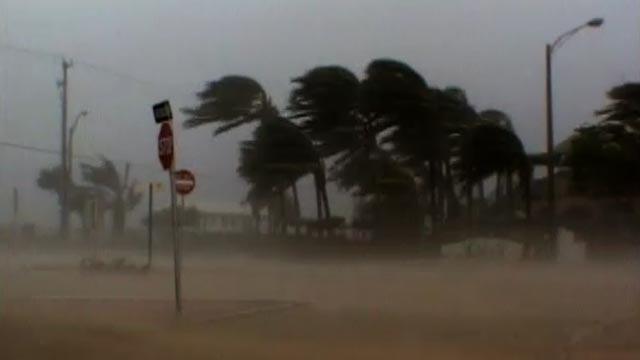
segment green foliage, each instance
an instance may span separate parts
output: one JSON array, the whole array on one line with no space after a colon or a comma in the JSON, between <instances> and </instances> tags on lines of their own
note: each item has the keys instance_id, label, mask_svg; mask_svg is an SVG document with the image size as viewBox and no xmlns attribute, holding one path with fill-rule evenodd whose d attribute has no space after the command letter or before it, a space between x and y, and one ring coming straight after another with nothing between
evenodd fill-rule
<instances>
[{"instance_id":1,"label":"green foliage","mask_svg":"<svg viewBox=\"0 0 640 360\"><path fill-rule=\"evenodd\" d=\"M583 127L577 130L576 136L572 140L570 151L565 162L572 168L572 183L576 191L580 193L598 196L629 196L638 195L640 191L640 135L636 132L620 123L606 122L597 125Z\"/></svg>"},{"instance_id":2,"label":"green foliage","mask_svg":"<svg viewBox=\"0 0 640 360\"><path fill-rule=\"evenodd\" d=\"M327 66L312 69L302 76L293 79L294 89L290 92L289 105L290 119L299 120L301 129L313 142L323 157L329 157L340 153L350 148L359 141L358 131L361 124L355 112L358 104L360 83L357 77L347 69L337 66Z\"/></svg>"},{"instance_id":3,"label":"green foliage","mask_svg":"<svg viewBox=\"0 0 640 360\"><path fill-rule=\"evenodd\" d=\"M385 234L398 233L401 224L415 235L422 229L425 206L425 190L428 183L432 215L446 208L453 214L457 203L455 179L452 174L452 162L469 169L460 172L460 181L475 181L496 172L509 171L530 172L520 141L512 131L510 121L504 113L494 110L484 112L486 127L476 127L481 121L461 88L449 87L444 89L432 88L419 73L405 63L390 59L377 59L368 64L361 79L344 67L334 65L317 67L293 79L286 116L281 116L256 80L241 76L227 76L210 83L198 94L199 106L182 110L189 117L183 126L191 128L207 124L216 124L215 135L251 122L260 121L251 139L241 143L238 173L251 186L246 199L256 211L264 207L273 208L274 199L281 199L284 192L302 176L313 173L318 191L318 213L321 214L321 197L326 198L324 160L331 163L329 179L336 182L341 189L348 191L366 201L376 224L394 230ZM478 154L474 154L470 147L488 145Z\"/></svg>"},{"instance_id":4,"label":"green foliage","mask_svg":"<svg viewBox=\"0 0 640 360\"><path fill-rule=\"evenodd\" d=\"M627 83L613 88L607 94L610 100L610 104L603 109L596 112L596 115L601 116L605 122L621 122L630 126L636 130L640 130L640 83Z\"/></svg>"},{"instance_id":5,"label":"green foliage","mask_svg":"<svg viewBox=\"0 0 640 360\"><path fill-rule=\"evenodd\" d=\"M509 173L520 172L524 178L529 171L530 166L522 143L515 133L502 126L490 122L479 124L468 129L462 137L459 160L456 164L459 180L464 183L475 183L497 173Z\"/></svg>"},{"instance_id":6,"label":"green foliage","mask_svg":"<svg viewBox=\"0 0 640 360\"><path fill-rule=\"evenodd\" d=\"M127 212L133 210L141 202L143 194L136 189L136 181L129 182L129 174L130 164L125 165L124 173L121 177L113 161L102 156L100 163L96 165L84 163L81 166L82 173L84 180L103 194L108 193L108 201L106 195L101 197L105 205L112 210L113 218L113 230L116 235L123 235L125 228L126 216Z\"/></svg>"},{"instance_id":7,"label":"green foliage","mask_svg":"<svg viewBox=\"0 0 640 360\"><path fill-rule=\"evenodd\" d=\"M207 124L216 124L215 135L223 133L245 124L276 115L277 111L258 82L248 77L232 75L224 77L217 81L209 82L203 91L197 93L200 102L198 106L193 108L185 108L181 110L188 118L184 123L185 128L192 128Z\"/></svg>"},{"instance_id":8,"label":"green foliage","mask_svg":"<svg viewBox=\"0 0 640 360\"><path fill-rule=\"evenodd\" d=\"M367 166L366 163L382 152L378 136L385 131L397 125L400 120L415 116L426 100L428 91L427 85L423 78L409 66L396 60L382 59L373 61L366 67L365 76L361 81L351 72L341 67L333 66L315 68L293 80L294 86L290 96L289 109L292 119L299 121L302 130L320 150L320 154L326 158L338 155L333 165L331 178L337 180L343 189L359 192L366 186L370 172L362 172L357 170Z\"/></svg>"},{"instance_id":9,"label":"green foliage","mask_svg":"<svg viewBox=\"0 0 640 360\"><path fill-rule=\"evenodd\" d=\"M611 103L595 114L601 116L601 120L597 125L585 126L577 129L571 141L565 163L571 167L573 189L579 193L597 196L634 196L639 194L640 186L640 83L627 83L611 89L608 94Z\"/></svg>"},{"instance_id":10,"label":"green foliage","mask_svg":"<svg viewBox=\"0 0 640 360\"><path fill-rule=\"evenodd\" d=\"M122 185L123 185L115 165L112 161L102 156L101 163L98 165L94 165L85 163L81 164L81 169L84 180L89 183L99 187L103 187L115 193L121 191Z\"/></svg>"},{"instance_id":11,"label":"green foliage","mask_svg":"<svg viewBox=\"0 0 640 360\"><path fill-rule=\"evenodd\" d=\"M84 186L76 184L70 181L68 186L68 198L70 211L75 212L79 214L83 214L85 207L85 203L91 199L105 199L105 194L97 188L92 186ZM55 193L59 199L61 198L62 188L62 167L58 165L53 167L41 169L36 184L43 190Z\"/></svg>"},{"instance_id":12,"label":"green foliage","mask_svg":"<svg viewBox=\"0 0 640 360\"><path fill-rule=\"evenodd\" d=\"M322 168L321 161L317 152L309 140L295 125L285 118L275 117L261 122L254 132L252 140L242 141L240 149L240 163L238 169L238 174L249 183L254 185L254 190L248 200L255 197L259 188L264 195L268 190L282 191L290 186L301 177Z\"/></svg>"},{"instance_id":13,"label":"green foliage","mask_svg":"<svg viewBox=\"0 0 640 360\"><path fill-rule=\"evenodd\" d=\"M479 113L480 119L485 123L492 124L499 127L503 128L511 132L514 131L511 119L507 114L499 110L493 109L488 109Z\"/></svg>"}]
</instances>

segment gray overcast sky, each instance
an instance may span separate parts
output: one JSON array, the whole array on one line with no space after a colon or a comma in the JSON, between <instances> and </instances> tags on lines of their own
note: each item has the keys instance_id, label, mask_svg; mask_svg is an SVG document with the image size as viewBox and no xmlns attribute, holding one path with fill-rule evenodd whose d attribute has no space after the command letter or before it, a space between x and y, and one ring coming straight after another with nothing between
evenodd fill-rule
<instances>
[{"instance_id":1,"label":"gray overcast sky","mask_svg":"<svg viewBox=\"0 0 640 360\"><path fill-rule=\"evenodd\" d=\"M157 168L155 154L156 130L147 107L153 102L168 97L176 108L194 103L192 95L204 82L230 73L245 74L257 78L280 105L284 105L291 78L318 64L341 64L359 73L372 58L390 57L405 61L423 74L429 83L436 86L456 85L464 88L478 111L492 106L511 114L518 132L531 152L543 149L544 44L563 32L597 15L607 19L603 29L584 31L565 45L555 56L555 93L558 140L567 136L579 124L592 120L593 111L605 104L605 90L621 82L638 80L640 73L640 3L633 0L547 0L523 1L501 0L322 0L127 0L0 0L1 43L62 54L78 62L71 72L71 116L86 107L91 113L78 130L77 152L132 160L138 179L163 179ZM60 63L55 57L27 54L4 47L1 53L1 140L59 148L59 102L55 82L60 76ZM179 140L181 164L201 173L198 194L208 202L237 203L244 195L245 187L235 176L237 141L248 137L251 129L245 129L212 141L209 130L182 132ZM2 149L0 160L14 169L0 173L0 216L7 219L10 188L18 185L37 218L55 214L55 198L35 190L34 179L39 168L57 162L55 157ZM83 63L96 64L149 81L142 83L91 68ZM337 199L337 208L346 206L346 199Z\"/></svg>"}]
</instances>

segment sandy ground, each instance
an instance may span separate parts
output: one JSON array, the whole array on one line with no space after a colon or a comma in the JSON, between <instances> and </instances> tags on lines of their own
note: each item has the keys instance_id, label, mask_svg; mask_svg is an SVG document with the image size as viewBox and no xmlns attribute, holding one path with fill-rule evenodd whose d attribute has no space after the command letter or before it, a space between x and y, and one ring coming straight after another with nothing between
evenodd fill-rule
<instances>
[{"instance_id":1,"label":"sandy ground","mask_svg":"<svg viewBox=\"0 0 640 360\"><path fill-rule=\"evenodd\" d=\"M79 271L79 254L48 256L3 253L0 257L0 359L257 359L640 359L640 264L550 265L515 263L452 262L415 259L407 260L302 261L228 256L186 255L184 276L184 315L178 320L173 314L173 291L170 258L159 259L151 272L145 274L93 272Z\"/></svg>"}]
</instances>

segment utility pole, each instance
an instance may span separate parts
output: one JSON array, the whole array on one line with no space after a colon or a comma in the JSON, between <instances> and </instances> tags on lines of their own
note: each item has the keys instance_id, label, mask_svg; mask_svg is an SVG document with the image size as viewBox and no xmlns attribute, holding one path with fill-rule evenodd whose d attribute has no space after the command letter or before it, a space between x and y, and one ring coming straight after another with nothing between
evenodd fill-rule
<instances>
[{"instance_id":1,"label":"utility pole","mask_svg":"<svg viewBox=\"0 0 640 360\"><path fill-rule=\"evenodd\" d=\"M547 44L545 48L546 80L546 138L547 166L547 197L549 209L548 208L549 223L550 227L554 232L556 211L555 186L555 168L554 140L553 97L552 74L552 45Z\"/></svg>"},{"instance_id":2,"label":"utility pole","mask_svg":"<svg viewBox=\"0 0 640 360\"><path fill-rule=\"evenodd\" d=\"M61 96L62 108L61 135L61 152L62 180L61 189L60 234L63 239L67 239L69 232L69 210L68 201L69 179L67 149L67 131L68 109L68 69L72 66L72 62L65 59L63 59L62 64L63 77L60 84L62 92Z\"/></svg>"}]
</instances>

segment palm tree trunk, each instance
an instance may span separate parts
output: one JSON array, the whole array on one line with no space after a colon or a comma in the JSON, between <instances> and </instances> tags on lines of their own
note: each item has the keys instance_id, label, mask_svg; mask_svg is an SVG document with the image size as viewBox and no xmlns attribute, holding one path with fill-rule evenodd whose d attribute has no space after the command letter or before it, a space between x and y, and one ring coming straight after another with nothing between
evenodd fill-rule
<instances>
[{"instance_id":1,"label":"palm tree trunk","mask_svg":"<svg viewBox=\"0 0 640 360\"><path fill-rule=\"evenodd\" d=\"M445 184L446 192L447 214L447 218L456 217L460 215L459 203L454 190L454 181L451 169L451 159L449 156L444 164L445 168Z\"/></svg>"},{"instance_id":2,"label":"palm tree trunk","mask_svg":"<svg viewBox=\"0 0 640 360\"><path fill-rule=\"evenodd\" d=\"M331 218L331 213L330 209L328 196L327 191L327 187L326 174L325 167L323 162L321 162L321 167L316 171L319 173L318 178L320 182L320 186L322 199L324 206L324 214L327 219Z\"/></svg>"},{"instance_id":3,"label":"palm tree trunk","mask_svg":"<svg viewBox=\"0 0 640 360\"><path fill-rule=\"evenodd\" d=\"M267 207L268 230L269 235L274 235L275 231L275 212L273 206L273 201L271 198Z\"/></svg>"},{"instance_id":4,"label":"palm tree trunk","mask_svg":"<svg viewBox=\"0 0 640 360\"><path fill-rule=\"evenodd\" d=\"M510 171L506 173L506 188L508 204L508 208L509 216L513 217L515 209L515 202L513 188L513 173Z\"/></svg>"},{"instance_id":5,"label":"palm tree trunk","mask_svg":"<svg viewBox=\"0 0 640 360\"><path fill-rule=\"evenodd\" d=\"M280 234L284 236L285 235L287 235L287 222L286 203L285 190L281 190L279 193L280 211Z\"/></svg>"},{"instance_id":6,"label":"palm tree trunk","mask_svg":"<svg viewBox=\"0 0 640 360\"><path fill-rule=\"evenodd\" d=\"M526 218L528 221L531 217L531 179L529 178L527 179L521 180L521 185L523 188L524 195L525 209Z\"/></svg>"},{"instance_id":7,"label":"palm tree trunk","mask_svg":"<svg viewBox=\"0 0 640 360\"><path fill-rule=\"evenodd\" d=\"M435 232L436 225L438 221L437 208L438 210L437 199L437 184L436 186L437 178L435 161L431 160L429 163L429 178L430 196L429 194L431 224L432 228L432 232Z\"/></svg>"},{"instance_id":8,"label":"palm tree trunk","mask_svg":"<svg viewBox=\"0 0 640 360\"><path fill-rule=\"evenodd\" d=\"M500 207L500 201L502 200L503 196L502 192L503 188L502 183L502 174L500 173L496 173L496 181L495 200L496 206Z\"/></svg>"},{"instance_id":9,"label":"palm tree trunk","mask_svg":"<svg viewBox=\"0 0 640 360\"><path fill-rule=\"evenodd\" d=\"M446 186L444 174L444 167L442 161L437 161L437 174L438 196L438 218L440 223L443 224L445 220L445 214L446 202L445 204L446 196Z\"/></svg>"},{"instance_id":10,"label":"palm tree trunk","mask_svg":"<svg viewBox=\"0 0 640 360\"><path fill-rule=\"evenodd\" d=\"M321 230L323 217L322 200L320 185L318 176L317 173L314 177L314 183L316 199L317 220L316 225L316 230L319 238L321 236L322 232Z\"/></svg>"},{"instance_id":11,"label":"palm tree trunk","mask_svg":"<svg viewBox=\"0 0 640 360\"><path fill-rule=\"evenodd\" d=\"M296 236L299 236L300 232L299 224L300 220L300 204L298 194L297 184L294 180L291 185L294 200L295 212L295 232Z\"/></svg>"},{"instance_id":12,"label":"palm tree trunk","mask_svg":"<svg viewBox=\"0 0 640 360\"><path fill-rule=\"evenodd\" d=\"M252 216L254 220L254 223L256 235L260 236L260 210L258 206L252 203L251 208Z\"/></svg>"},{"instance_id":13,"label":"palm tree trunk","mask_svg":"<svg viewBox=\"0 0 640 360\"><path fill-rule=\"evenodd\" d=\"M473 182L469 181L466 186L467 215L469 228L471 228L473 224L473 210L474 212L473 205Z\"/></svg>"},{"instance_id":14,"label":"palm tree trunk","mask_svg":"<svg viewBox=\"0 0 640 360\"><path fill-rule=\"evenodd\" d=\"M326 184L322 186L321 193L324 206L324 212L325 216L327 219L331 218L331 213L329 203L328 196L326 188Z\"/></svg>"},{"instance_id":15,"label":"palm tree trunk","mask_svg":"<svg viewBox=\"0 0 640 360\"><path fill-rule=\"evenodd\" d=\"M326 225L329 232L329 236L333 236L333 232L332 229L328 228L329 226L329 221L327 221L331 218L331 214L330 212L328 196L326 188L326 185L324 185L321 190L321 194L324 206L324 212L326 221L325 224Z\"/></svg>"},{"instance_id":16,"label":"palm tree trunk","mask_svg":"<svg viewBox=\"0 0 640 360\"><path fill-rule=\"evenodd\" d=\"M124 236L125 226L125 218L126 216L125 211L125 207L123 195L120 191L116 196L113 206L112 213L113 225L112 223L113 228L113 232L114 236L119 237Z\"/></svg>"}]
</instances>

